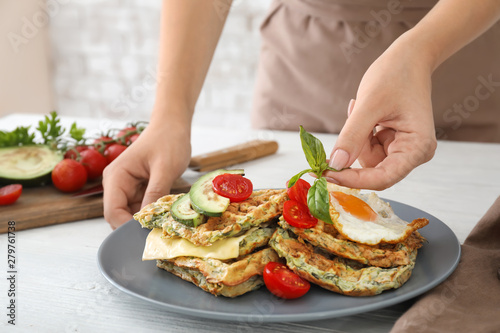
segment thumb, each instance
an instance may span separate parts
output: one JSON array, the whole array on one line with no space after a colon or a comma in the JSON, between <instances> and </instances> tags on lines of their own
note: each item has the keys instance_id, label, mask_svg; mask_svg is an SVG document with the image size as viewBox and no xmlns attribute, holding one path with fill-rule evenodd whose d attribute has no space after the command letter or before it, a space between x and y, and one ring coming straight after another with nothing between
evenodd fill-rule
<instances>
[{"instance_id":1,"label":"thumb","mask_svg":"<svg viewBox=\"0 0 500 333\"><path fill-rule=\"evenodd\" d=\"M337 170L341 170L351 166L360 154L364 146L372 135L373 134L373 130L378 120L374 118L374 113L359 112L361 107L354 104L356 103L354 99L350 101L348 109L348 117L346 122L338 136L330 157L329 166Z\"/></svg>"},{"instance_id":2,"label":"thumb","mask_svg":"<svg viewBox=\"0 0 500 333\"><path fill-rule=\"evenodd\" d=\"M150 203L154 202L161 197L168 194L170 192L172 184L173 184L173 180L164 173L160 172L152 172L145 192L141 207L143 207Z\"/></svg>"}]
</instances>

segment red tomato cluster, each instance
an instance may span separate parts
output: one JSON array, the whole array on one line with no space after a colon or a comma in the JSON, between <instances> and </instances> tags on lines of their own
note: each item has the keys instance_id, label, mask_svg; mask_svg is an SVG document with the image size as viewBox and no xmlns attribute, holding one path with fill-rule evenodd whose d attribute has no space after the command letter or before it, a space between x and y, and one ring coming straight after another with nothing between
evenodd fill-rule
<instances>
[{"instance_id":1,"label":"red tomato cluster","mask_svg":"<svg viewBox=\"0 0 500 333\"><path fill-rule=\"evenodd\" d=\"M58 163L52 172L52 181L55 187L64 192L74 192L79 190L86 184L87 180L95 180L102 176L104 168L113 161L131 144L138 138L139 134L136 127L128 127L119 131L114 138L103 134L100 138L95 139L92 145L81 145L71 148L66 152L62 161Z\"/></svg>"},{"instance_id":2,"label":"red tomato cluster","mask_svg":"<svg viewBox=\"0 0 500 333\"><path fill-rule=\"evenodd\" d=\"M129 127L122 129L117 135L118 138L121 138L121 142L126 145L130 145L132 143L139 137L139 133L136 132L137 128L135 127Z\"/></svg>"},{"instance_id":3,"label":"red tomato cluster","mask_svg":"<svg viewBox=\"0 0 500 333\"><path fill-rule=\"evenodd\" d=\"M300 179L291 187L287 189L287 193L290 199L284 203L283 212L283 216L286 222L295 227L304 228L312 228L317 224L318 220L311 214L307 204L307 195L308 191L311 186L308 182L302 179Z\"/></svg>"}]
</instances>

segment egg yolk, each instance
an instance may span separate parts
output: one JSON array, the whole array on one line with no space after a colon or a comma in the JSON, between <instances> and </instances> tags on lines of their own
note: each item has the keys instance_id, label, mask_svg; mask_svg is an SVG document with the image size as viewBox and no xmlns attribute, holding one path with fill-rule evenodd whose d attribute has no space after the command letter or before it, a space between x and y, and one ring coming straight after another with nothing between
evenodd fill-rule
<instances>
[{"instance_id":1,"label":"egg yolk","mask_svg":"<svg viewBox=\"0 0 500 333\"><path fill-rule=\"evenodd\" d=\"M376 212L363 200L355 196L341 192L335 191L330 193L333 196L346 212L359 219L365 221L375 221L378 216Z\"/></svg>"}]
</instances>

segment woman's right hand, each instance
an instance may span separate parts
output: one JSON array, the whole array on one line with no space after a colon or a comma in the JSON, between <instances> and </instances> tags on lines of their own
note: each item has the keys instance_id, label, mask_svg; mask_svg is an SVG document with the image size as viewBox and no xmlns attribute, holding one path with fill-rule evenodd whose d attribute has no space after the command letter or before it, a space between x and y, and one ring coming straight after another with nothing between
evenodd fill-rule
<instances>
[{"instance_id":1,"label":"woman's right hand","mask_svg":"<svg viewBox=\"0 0 500 333\"><path fill-rule=\"evenodd\" d=\"M157 123L150 123L135 142L128 148L104 170L103 178L104 194L104 217L113 229L130 220L135 212L139 211L142 207L169 193L174 181L180 177L186 169L189 163L191 153L190 136L190 127L173 124Z\"/></svg>"},{"instance_id":2,"label":"woman's right hand","mask_svg":"<svg viewBox=\"0 0 500 333\"><path fill-rule=\"evenodd\" d=\"M161 16L160 48L156 88L156 99L150 122L146 129L134 143L106 168L103 176L104 196L104 216L114 229L132 218L132 214L147 204L168 193L175 180L182 175L190 160L191 148L190 143L191 123L195 105L201 89L229 10L231 1L209 0L195 0L187 1L163 0Z\"/></svg>"}]
</instances>

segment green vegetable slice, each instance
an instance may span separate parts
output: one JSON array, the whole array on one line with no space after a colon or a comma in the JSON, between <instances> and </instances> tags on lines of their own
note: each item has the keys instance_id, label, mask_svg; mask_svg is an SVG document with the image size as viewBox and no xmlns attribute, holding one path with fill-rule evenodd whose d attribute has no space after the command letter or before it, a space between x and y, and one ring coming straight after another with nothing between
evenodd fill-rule
<instances>
[{"instance_id":1,"label":"green vegetable slice","mask_svg":"<svg viewBox=\"0 0 500 333\"><path fill-rule=\"evenodd\" d=\"M38 186L46 184L50 182L50 176L52 171L55 166L63 157L61 153L44 145L33 145L29 146L0 148L0 184L9 184L18 183L27 186Z\"/></svg>"}]
</instances>

